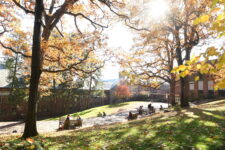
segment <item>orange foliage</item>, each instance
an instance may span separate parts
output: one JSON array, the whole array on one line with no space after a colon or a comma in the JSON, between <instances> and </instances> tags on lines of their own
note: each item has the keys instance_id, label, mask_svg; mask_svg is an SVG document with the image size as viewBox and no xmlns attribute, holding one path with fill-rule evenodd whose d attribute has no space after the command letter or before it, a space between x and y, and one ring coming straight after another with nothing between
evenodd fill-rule
<instances>
[{"instance_id":1,"label":"orange foliage","mask_svg":"<svg viewBox=\"0 0 225 150\"><path fill-rule=\"evenodd\" d=\"M107 18L113 13L101 9L109 4L95 1L58 1L44 1L43 24L41 36L42 36L41 43L41 68L42 72L41 74L39 90L43 90L48 89L53 86L53 79L56 86L64 82L68 79L73 80L80 77L85 78L91 72L95 71L102 66L104 61L96 51L101 50L104 45L105 47L105 37L102 33L102 29L106 28L108 24ZM31 0L20 1L16 0L6 0L0 4L0 35L2 40L0 40L4 45L2 49L8 47L12 49L20 55L24 56L22 61L24 61L23 66L24 70L22 71L29 77L31 70L30 66L32 53L31 51L32 47L32 36L33 32L31 31L29 26L25 29L20 21L28 21L34 14L35 1ZM116 2L111 4L115 8L125 7L121 3L117 3ZM15 56L7 49L4 54L11 57ZM7 29L6 34L5 33L1 35L2 29ZM66 76L71 76L65 79L65 74L61 73L66 71ZM84 22L86 28L83 28L83 24L78 22ZM71 28L71 19L74 24ZM119 9L115 11L119 13Z\"/></svg>"},{"instance_id":2,"label":"orange foliage","mask_svg":"<svg viewBox=\"0 0 225 150\"><path fill-rule=\"evenodd\" d=\"M119 85L116 89L115 93L116 97L121 98L127 98L131 97L132 94L131 93L128 86L126 85Z\"/></svg>"}]
</instances>

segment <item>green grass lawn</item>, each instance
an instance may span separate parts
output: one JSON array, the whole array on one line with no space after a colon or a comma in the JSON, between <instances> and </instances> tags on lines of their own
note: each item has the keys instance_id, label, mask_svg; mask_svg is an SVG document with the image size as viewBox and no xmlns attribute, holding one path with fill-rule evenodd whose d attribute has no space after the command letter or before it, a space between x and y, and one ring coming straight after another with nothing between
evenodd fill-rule
<instances>
[{"instance_id":1,"label":"green grass lawn","mask_svg":"<svg viewBox=\"0 0 225 150\"><path fill-rule=\"evenodd\" d=\"M54 150L58 149L63 150L105 150L103 149L110 150L162 150L225 150L225 100L221 100L219 101L213 102L197 106L184 110L176 112L162 113L156 114L150 117L143 118L135 121L107 126L95 127L77 130L72 130L56 132L41 135L33 138L35 142L44 144L44 149ZM7 147L6 150L25 145L27 144L30 149L34 148L31 144L29 145L27 141L23 141L16 136L0 137L0 141L6 140L0 145Z\"/></svg>"},{"instance_id":2,"label":"green grass lawn","mask_svg":"<svg viewBox=\"0 0 225 150\"><path fill-rule=\"evenodd\" d=\"M135 106L139 107L138 103L142 102L146 103L146 107L147 106L147 102L141 101L133 101L131 102L127 102L115 104L110 105L106 105L93 108L89 109L79 112L71 114L70 115L74 117L77 117L75 116L79 115L83 118L97 117L97 115L100 111L102 114L103 110L107 115L115 113L119 111L120 110L128 110L130 107ZM50 118L46 120L58 120L59 118L60 117L56 117L54 118Z\"/></svg>"}]
</instances>

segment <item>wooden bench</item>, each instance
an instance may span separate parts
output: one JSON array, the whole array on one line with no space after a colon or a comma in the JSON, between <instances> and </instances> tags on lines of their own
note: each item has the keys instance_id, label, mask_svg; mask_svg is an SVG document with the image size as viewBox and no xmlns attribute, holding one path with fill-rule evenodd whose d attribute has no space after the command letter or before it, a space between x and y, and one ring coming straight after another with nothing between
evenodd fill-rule
<instances>
[{"instance_id":1,"label":"wooden bench","mask_svg":"<svg viewBox=\"0 0 225 150\"><path fill-rule=\"evenodd\" d=\"M137 119L138 115L138 113L134 114L131 115L133 116L128 116L127 118L128 120L132 120Z\"/></svg>"},{"instance_id":2,"label":"wooden bench","mask_svg":"<svg viewBox=\"0 0 225 150\"><path fill-rule=\"evenodd\" d=\"M80 127L78 128L82 127L82 120L70 120L70 126L75 129L76 127Z\"/></svg>"},{"instance_id":3,"label":"wooden bench","mask_svg":"<svg viewBox=\"0 0 225 150\"><path fill-rule=\"evenodd\" d=\"M147 115L149 111L147 110L149 109L143 109L143 114Z\"/></svg>"},{"instance_id":4,"label":"wooden bench","mask_svg":"<svg viewBox=\"0 0 225 150\"><path fill-rule=\"evenodd\" d=\"M66 119L66 117L60 117L59 120L59 128L61 128L63 126Z\"/></svg>"},{"instance_id":5,"label":"wooden bench","mask_svg":"<svg viewBox=\"0 0 225 150\"><path fill-rule=\"evenodd\" d=\"M149 111L147 108L142 108L142 111L141 116L143 114L147 115ZM134 113L138 112L140 115L139 108L137 108L137 111L132 111L130 112Z\"/></svg>"},{"instance_id":6,"label":"wooden bench","mask_svg":"<svg viewBox=\"0 0 225 150\"><path fill-rule=\"evenodd\" d=\"M70 120L70 128L82 127L82 120ZM63 127L64 123L66 119L66 117L60 117L59 120L59 128Z\"/></svg>"},{"instance_id":7,"label":"wooden bench","mask_svg":"<svg viewBox=\"0 0 225 150\"><path fill-rule=\"evenodd\" d=\"M149 110L149 114L151 114L155 113L155 108L154 107L150 107Z\"/></svg>"}]
</instances>

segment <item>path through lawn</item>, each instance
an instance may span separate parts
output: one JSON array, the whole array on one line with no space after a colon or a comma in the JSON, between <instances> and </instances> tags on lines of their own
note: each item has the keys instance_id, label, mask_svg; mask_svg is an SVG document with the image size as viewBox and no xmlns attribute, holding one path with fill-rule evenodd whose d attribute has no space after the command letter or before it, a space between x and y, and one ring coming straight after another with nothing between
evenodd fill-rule
<instances>
[{"instance_id":1,"label":"path through lawn","mask_svg":"<svg viewBox=\"0 0 225 150\"><path fill-rule=\"evenodd\" d=\"M142 105L146 108L149 103L150 102L125 102L127 103L123 103L112 105L108 105L94 108L90 109L77 113L76 113L71 116L77 116L75 115L80 114L83 119L83 124L82 128L109 124L127 121L126 117L127 117L129 111L131 110L136 111L136 108L138 108L138 106ZM14 132L18 133L22 133L24 128L24 123L16 122L0 122L0 135L5 134L11 134ZM52 118L54 119L50 119L37 122L37 127L39 132L42 133L55 131L59 128L59 123L58 118ZM154 108L159 108L162 104L164 108L168 107L168 105L164 103L153 103ZM92 116L96 116L98 112L100 112L105 111L107 115L106 117L94 117ZM88 113L83 113L85 112L90 112Z\"/></svg>"}]
</instances>

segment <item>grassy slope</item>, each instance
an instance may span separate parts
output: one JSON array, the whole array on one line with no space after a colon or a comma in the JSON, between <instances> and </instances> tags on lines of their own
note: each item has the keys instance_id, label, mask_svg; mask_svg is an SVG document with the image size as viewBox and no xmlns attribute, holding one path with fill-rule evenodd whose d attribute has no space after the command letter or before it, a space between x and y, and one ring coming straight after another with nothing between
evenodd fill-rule
<instances>
[{"instance_id":1,"label":"grassy slope","mask_svg":"<svg viewBox=\"0 0 225 150\"><path fill-rule=\"evenodd\" d=\"M99 112L103 113L102 112L104 111L107 115L115 113L119 111L120 110L124 110L128 109L128 108L136 105L138 106L136 107L140 106L136 104L138 104L144 101L134 101L132 102L127 102L115 104L110 105L106 105L93 108L89 109L79 112L71 114L71 116L76 117L78 115L79 115L83 118L85 118L96 117ZM56 117L58 118L52 118L46 120L57 120L60 118ZM146 105L147 107L147 104L145 101Z\"/></svg>"},{"instance_id":2,"label":"grassy slope","mask_svg":"<svg viewBox=\"0 0 225 150\"><path fill-rule=\"evenodd\" d=\"M45 149L55 150L56 149L64 149L62 150L71 149L116 149L114 150L122 149L126 150L128 149L143 150L147 149L156 150L167 150L171 149L180 150L180 149L187 150L193 150L197 149L202 150L225 150L225 100L223 100L202 105L178 112L164 113L141 119L142 120L131 121L127 123L101 127L97 127L78 130L74 130L57 132L47 134L34 138L37 141L41 141L45 144ZM17 143L21 143L21 140L15 139L17 137L6 137L1 140L9 140L14 145Z\"/></svg>"}]
</instances>

